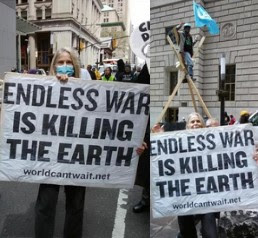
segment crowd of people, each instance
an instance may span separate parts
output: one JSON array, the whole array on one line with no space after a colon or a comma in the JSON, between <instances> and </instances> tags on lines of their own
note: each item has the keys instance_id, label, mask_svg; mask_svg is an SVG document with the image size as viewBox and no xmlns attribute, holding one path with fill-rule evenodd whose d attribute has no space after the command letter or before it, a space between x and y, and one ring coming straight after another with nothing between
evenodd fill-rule
<instances>
[{"instance_id":1,"label":"crowd of people","mask_svg":"<svg viewBox=\"0 0 258 238\"><path fill-rule=\"evenodd\" d=\"M225 121L224 125L231 125L247 123L249 122L248 120L252 113L250 113L246 110L242 110L240 111L239 120L236 119L232 114L228 115L227 112L224 112L224 123Z\"/></svg>"},{"instance_id":2,"label":"crowd of people","mask_svg":"<svg viewBox=\"0 0 258 238\"><path fill-rule=\"evenodd\" d=\"M88 71L92 80L114 81L127 82L136 82L138 81L138 77L142 69L142 67L140 66L134 67L132 71L131 66L130 64L125 64L123 60L119 59L117 62L117 69L118 69L115 73L110 66L106 66L103 73L101 74L98 69L97 67L92 67L92 65L88 65L87 68Z\"/></svg>"},{"instance_id":3,"label":"crowd of people","mask_svg":"<svg viewBox=\"0 0 258 238\"><path fill-rule=\"evenodd\" d=\"M86 69L82 66L80 70L80 77L85 80L95 80L112 81L129 82L133 82L138 83L138 77L142 69L142 67L141 66L137 66L132 69L130 64L125 64L123 60L119 59L117 63L117 65L118 71L114 72L110 66L106 66L104 67L104 71L102 74L99 70L97 66L87 65ZM48 75L50 75L50 72L48 71L45 72L43 69L29 69L31 70L24 69L20 70L20 71L13 67L10 72L14 72L27 74Z\"/></svg>"}]
</instances>

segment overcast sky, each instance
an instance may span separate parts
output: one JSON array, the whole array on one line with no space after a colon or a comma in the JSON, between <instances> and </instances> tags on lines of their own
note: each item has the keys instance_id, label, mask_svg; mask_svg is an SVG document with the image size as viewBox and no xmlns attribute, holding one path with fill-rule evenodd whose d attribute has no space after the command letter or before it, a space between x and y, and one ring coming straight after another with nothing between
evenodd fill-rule
<instances>
[{"instance_id":1,"label":"overcast sky","mask_svg":"<svg viewBox=\"0 0 258 238\"><path fill-rule=\"evenodd\" d=\"M131 21L134 26L134 27L138 25L142 22L148 20L150 20L150 0L128 0L130 5L130 11Z\"/></svg>"}]
</instances>

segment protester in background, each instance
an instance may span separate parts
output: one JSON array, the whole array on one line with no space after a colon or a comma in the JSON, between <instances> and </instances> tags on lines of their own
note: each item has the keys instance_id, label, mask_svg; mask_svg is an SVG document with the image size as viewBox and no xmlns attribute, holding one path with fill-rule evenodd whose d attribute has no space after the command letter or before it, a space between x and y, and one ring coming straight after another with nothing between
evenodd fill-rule
<instances>
[{"instance_id":1,"label":"protester in background","mask_svg":"<svg viewBox=\"0 0 258 238\"><path fill-rule=\"evenodd\" d=\"M134 82L133 72L132 74L131 70L131 66L128 64L127 63L124 67L124 71L122 71L123 65L122 61L119 61L121 62L117 62L121 65L119 66L118 67L118 73L117 71L115 78L116 76L116 81L129 82ZM121 70L119 69L120 67L121 69Z\"/></svg>"},{"instance_id":2,"label":"protester in background","mask_svg":"<svg viewBox=\"0 0 258 238\"><path fill-rule=\"evenodd\" d=\"M249 123L248 118L249 120L250 114L248 111L244 110L243 109L240 113L239 123L241 124L248 123Z\"/></svg>"},{"instance_id":3,"label":"protester in background","mask_svg":"<svg viewBox=\"0 0 258 238\"><path fill-rule=\"evenodd\" d=\"M81 68L81 78L84 80L92 80L90 74L87 69L83 68Z\"/></svg>"},{"instance_id":4,"label":"protester in background","mask_svg":"<svg viewBox=\"0 0 258 238\"><path fill-rule=\"evenodd\" d=\"M216 218L214 213L210 213L206 214L203 214L195 216L194 215L182 216L178 216L178 222L180 230L180 235L179 233L178 238L198 238L197 233L195 225L196 218L201 221L202 225L201 231L202 235L203 238L218 238L216 223ZM195 112L189 115L187 121L186 125L186 129L194 129L205 128L205 124L203 119L200 114L199 114Z\"/></svg>"},{"instance_id":5,"label":"protester in background","mask_svg":"<svg viewBox=\"0 0 258 238\"><path fill-rule=\"evenodd\" d=\"M126 64L125 67L125 73L123 74L122 81L125 82L131 82L135 81L134 79L134 75L132 71L131 73L131 68L130 64Z\"/></svg>"},{"instance_id":6,"label":"protester in background","mask_svg":"<svg viewBox=\"0 0 258 238\"><path fill-rule=\"evenodd\" d=\"M120 58L117 62L118 71L117 72L115 75L116 82L117 81L122 81L122 78L125 72L125 64L123 60L121 59Z\"/></svg>"},{"instance_id":7,"label":"protester in background","mask_svg":"<svg viewBox=\"0 0 258 238\"><path fill-rule=\"evenodd\" d=\"M150 84L150 78L149 71L147 65L148 64L144 64L144 65L141 70L136 80L133 80L137 83L144 84Z\"/></svg>"},{"instance_id":8,"label":"protester in background","mask_svg":"<svg viewBox=\"0 0 258 238\"><path fill-rule=\"evenodd\" d=\"M232 115L230 115L230 118L229 125L234 125L236 121L235 117Z\"/></svg>"},{"instance_id":9,"label":"protester in background","mask_svg":"<svg viewBox=\"0 0 258 238\"><path fill-rule=\"evenodd\" d=\"M112 72L112 71L111 67L106 67L104 71L104 74L101 79L104 81L115 81L115 77L111 74Z\"/></svg>"},{"instance_id":10,"label":"protester in background","mask_svg":"<svg viewBox=\"0 0 258 238\"><path fill-rule=\"evenodd\" d=\"M224 125L229 125L230 119L229 115L226 113L228 112L224 112Z\"/></svg>"},{"instance_id":11,"label":"protester in background","mask_svg":"<svg viewBox=\"0 0 258 238\"><path fill-rule=\"evenodd\" d=\"M40 184L38 195L35 208L35 238L52 238L54 233L55 217L59 190L60 186L51 184ZM82 237L83 213L84 209L85 187L75 186L64 186L65 190L66 198L66 212L64 228L64 238L78 238ZM78 58L76 52L69 48L62 48L56 52L52 60L50 71L50 75L56 75L57 79L65 83L68 79L68 77L73 77L80 78L80 67Z\"/></svg>"},{"instance_id":12,"label":"protester in background","mask_svg":"<svg viewBox=\"0 0 258 238\"><path fill-rule=\"evenodd\" d=\"M97 80L101 80L101 75L97 68L93 67L92 70L95 74Z\"/></svg>"},{"instance_id":13,"label":"protester in background","mask_svg":"<svg viewBox=\"0 0 258 238\"><path fill-rule=\"evenodd\" d=\"M92 65L88 65L87 68L88 71L90 75L92 80L96 80L96 76L94 72L92 70Z\"/></svg>"},{"instance_id":14,"label":"protester in background","mask_svg":"<svg viewBox=\"0 0 258 238\"><path fill-rule=\"evenodd\" d=\"M216 127L220 126L220 125L219 121L215 118L210 118L206 121L206 125L207 129L209 127Z\"/></svg>"},{"instance_id":15,"label":"protester in background","mask_svg":"<svg viewBox=\"0 0 258 238\"><path fill-rule=\"evenodd\" d=\"M136 69L136 71L135 71L133 76L135 81L139 80L138 79L138 77L141 71L142 70L140 66L137 66Z\"/></svg>"},{"instance_id":16,"label":"protester in background","mask_svg":"<svg viewBox=\"0 0 258 238\"><path fill-rule=\"evenodd\" d=\"M28 74L38 74L36 69L30 69L28 72Z\"/></svg>"},{"instance_id":17,"label":"protester in background","mask_svg":"<svg viewBox=\"0 0 258 238\"><path fill-rule=\"evenodd\" d=\"M12 69L11 67L11 72L17 72L17 70L14 66Z\"/></svg>"},{"instance_id":18,"label":"protester in background","mask_svg":"<svg viewBox=\"0 0 258 238\"><path fill-rule=\"evenodd\" d=\"M164 123L160 123L162 122L155 124L151 129L151 133L160 133L165 132L164 125Z\"/></svg>"}]
</instances>

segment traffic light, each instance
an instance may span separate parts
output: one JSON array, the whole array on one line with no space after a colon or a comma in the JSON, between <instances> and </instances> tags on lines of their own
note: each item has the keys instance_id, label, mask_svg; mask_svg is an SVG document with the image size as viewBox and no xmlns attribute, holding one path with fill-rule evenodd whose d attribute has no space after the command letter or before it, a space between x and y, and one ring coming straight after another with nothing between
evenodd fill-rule
<instances>
[{"instance_id":1,"label":"traffic light","mask_svg":"<svg viewBox=\"0 0 258 238\"><path fill-rule=\"evenodd\" d=\"M113 50L117 48L118 44L117 39L112 39L112 48Z\"/></svg>"},{"instance_id":2,"label":"traffic light","mask_svg":"<svg viewBox=\"0 0 258 238\"><path fill-rule=\"evenodd\" d=\"M81 38L79 44L80 51L81 51L86 48L86 44L85 43Z\"/></svg>"}]
</instances>

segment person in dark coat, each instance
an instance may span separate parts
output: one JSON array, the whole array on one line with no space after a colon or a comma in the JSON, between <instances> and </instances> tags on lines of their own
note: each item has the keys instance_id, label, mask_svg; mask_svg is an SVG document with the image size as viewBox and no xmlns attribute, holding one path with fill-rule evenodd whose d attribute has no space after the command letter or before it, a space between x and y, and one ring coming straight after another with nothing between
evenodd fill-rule
<instances>
[{"instance_id":1,"label":"person in dark coat","mask_svg":"<svg viewBox=\"0 0 258 238\"><path fill-rule=\"evenodd\" d=\"M115 75L116 82L117 81L122 81L123 74L125 73L125 64L123 60L121 59L120 58L117 62L118 71L117 72Z\"/></svg>"},{"instance_id":2,"label":"person in dark coat","mask_svg":"<svg viewBox=\"0 0 258 238\"><path fill-rule=\"evenodd\" d=\"M92 65L88 65L87 68L88 71L90 75L92 80L97 80L95 73L92 71Z\"/></svg>"},{"instance_id":3,"label":"person in dark coat","mask_svg":"<svg viewBox=\"0 0 258 238\"><path fill-rule=\"evenodd\" d=\"M245 110L242 110L240 113L239 123L242 124L248 123L249 121L248 120L250 116L249 112Z\"/></svg>"},{"instance_id":4,"label":"person in dark coat","mask_svg":"<svg viewBox=\"0 0 258 238\"><path fill-rule=\"evenodd\" d=\"M145 134L144 141L147 145L147 149L145 149L145 150L139 158L139 161L137 171L135 184L143 187L142 197L140 201L133 207L133 212L138 213L145 211L149 211L150 201L150 159L149 155L150 151L150 120L148 120L148 122ZM150 83L150 76L148 70L146 63L138 76L137 83L148 84Z\"/></svg>"}]
</instances>

